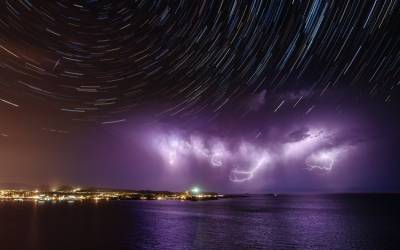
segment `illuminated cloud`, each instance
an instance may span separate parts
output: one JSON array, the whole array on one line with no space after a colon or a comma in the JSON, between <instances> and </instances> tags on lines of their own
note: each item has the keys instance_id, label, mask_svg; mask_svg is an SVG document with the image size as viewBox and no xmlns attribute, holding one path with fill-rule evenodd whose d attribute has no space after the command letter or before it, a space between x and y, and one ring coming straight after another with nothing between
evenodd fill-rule
<instances>
[{"instance_id":1,"label":"illuminated cloud","mask_svg":"<svg viewBox=\"0 0 400 250\"><path fill-rule=\"evenodd\" d=\"M240 138L217 137L199 133L195 133L191 134L183 131L176 132L160 132L155 138L154 149L164 160L165 164L169 170L173 171L178 170L182 167L186 167L194 165L204 167L219 168L223 168L228 180L235 183L242 183L251 181L257 176L266 172L260 170L273 170L276 166L294 168L292 167L304 168L310 171L317 171L326 173L331 172L341 156L350 148L354 146L354 138L348 134L335 130L319 127L304 127L287 132L287 136L281 136L278 132L275 140L257 141L247 140ZM196 161L202 164L192 164Z\"/></svg>"},{"instance_id":2,"label":"illuminated cloud","mask_svg":"<svg viewBox=\"0 0 400 250\"><path fill-rule=\"evenodd\" d=\"M306 158L305 162L308 167L309 170L318 170L331 171L334 163L336 159L336 155L333 153L329 151L323 150L324 151L319 151L311 154L311 155Z\"/></svg>"},{"instance_id":3,"label":"illuminated cloud","mask_svg":"<svg viewBox=\"0 0 400 250\"><path fill-rule=\"evenodd\" d=\"M289 141L283 144L283 156L287 158L294 157L300 157L322 144L326 138L326 132L321 129L303 129L301 130L297 130L289 134Z\"/></svg>"},{"instance_id":4,"label":"illuminated cloud","mask_svg":"<svg viewBox=\"0 0 400 250\"><path fill-rule=\"evenodd\" d=\"M228 158L231 157L231 153L227 150L225 144L221 141L219 140L212 142L210 154L209 156L211 165L215 167L219 167L223 166L224 161Z\"/></svg>"},{"instance_id":5,"label":"illuminated cloud","mask_svg":"<svg viewBox=\"0 0 400 250\"><path fill-rule=\"evenodd\" d=\"M305 160L305 164L306 164L308 170L313 171L321 171L326 173L332 171L333 168L336 162L342 157L345 152L347 152L350 147L348 146L339 146L339 147L324 149L319 150L310 154Z\"/></svg>"},{"instance_id":6,"label":"illuminated cloud","mask_svg":"<svg viewBox=\"0 0 400 250\"><path fill-rule=\"evenodd\" d=\"M259 152L252 146L247 145L245 146L241 146L241 148L245 147L244 152L243 151L240 153L245 153L245 155L242 155L247 163L244 167L236 167L232 169L230 173L229 178L232 182L240 182L238 183L245 182L251 180L260 169L264 167L271 162L271 156L266 152Z\"/></svg>"},{"instance_id":7,"label":"illuminated cloud","mask_svg":"<svg viewBox=\"0 0 400 250\"><path fill-rule=\"evenodd\" d=\"M242 142L237 146L232 146L230 150L224 141L219 138L204 139L198 135L192 135L187 138L184 137L175 133L160 135L156 137L154 145L156 150L164 160L168 168L172 170L183 165L181 161L190 162L190 159L197 159L202 161L213 167L223 167L225 166L231 169L229 179L234 182L242 182L247 181L253 178L257 171L271 161L271 157L264 148L260 148L248 142ZM240 162L240 168L238 165Z\"/></svg>"},{"instance_id":8,"label":"illuminated cloud","mask_svg":"<svg viewBox=\"0 0 400 250\"><path fill-rule=\"evenodd\" d=\"M158 151L168 165L169 166L175 166L178 164L179 158L182 153L186 152L186 146L183 141L179 136L172 134L171 135L163 137L157 137L155 141L155 144L158 149Z\"/></svg>"}]
</instances>

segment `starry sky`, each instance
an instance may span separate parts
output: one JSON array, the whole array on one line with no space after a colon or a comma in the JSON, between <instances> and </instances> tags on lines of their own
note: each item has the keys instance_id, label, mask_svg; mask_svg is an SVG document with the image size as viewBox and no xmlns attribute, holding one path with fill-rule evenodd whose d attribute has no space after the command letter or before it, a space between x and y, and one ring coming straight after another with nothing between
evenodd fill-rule
<instances>
[{"instance_id":1,"label":"starry sky","mask_svg":"<svg viewBox=\"0 0 400 250\"><path fill-rule=\"evenodd\" d=\"M349 1L263 1L225 0L215 1L73 0L0 0L0 183L15 183L94 186L145 189L183 190L196 184L206 190L225 192L301 192L400 191L399 145L400 31L400 0Z\"/></svg>"}]
</instances>

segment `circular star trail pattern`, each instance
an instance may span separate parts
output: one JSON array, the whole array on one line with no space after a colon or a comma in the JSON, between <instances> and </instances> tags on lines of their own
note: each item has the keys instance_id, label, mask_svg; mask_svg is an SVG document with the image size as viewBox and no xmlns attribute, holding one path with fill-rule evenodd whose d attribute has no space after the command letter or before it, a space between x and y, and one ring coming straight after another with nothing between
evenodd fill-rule
<instances>
[{"instance_id":1,"label":"circular star trail pattern","mask_svg":"<svg viewBox=\"0 0 400 250\"><path fill-rule=\"evenodd\" d=\"M125 121L128 114L150 103L159 103L164 107L161 113L172 116L195 115L205 110L218 113L246 97L263 93L282 93L295 89L310 92L317 96L323 96L332 91L351 88L356 94L391 102L396 95L400 77L400 2L395 0L357 1L244 1L238 0L212 1L108 1L102 0L68 1L1 0L0 7L0 103L22 112L31 100L50 105L54 110L75 119L111 122ZM282 98L272 110L279 110L287 102Z\"/></svg>"}]
</instances>

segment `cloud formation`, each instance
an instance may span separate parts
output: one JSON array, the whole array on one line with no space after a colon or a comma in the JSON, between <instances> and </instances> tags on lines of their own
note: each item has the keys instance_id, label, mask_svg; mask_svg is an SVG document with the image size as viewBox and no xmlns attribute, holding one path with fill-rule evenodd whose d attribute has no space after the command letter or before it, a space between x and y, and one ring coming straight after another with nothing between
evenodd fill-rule
<instances>
[{"instance_id":1,"label":"cloud formation","mask_svg":"<svg viewBox=\"0 0 400 250\"><path fill-rule=\"evenodd\" d=\"M150 135L152 139L152 149L163 159L164 167L171 171L175 171L188 165L193 165L193 161L200 162L200 167L221 168L226 169L227 177L231 182L240 183L250 182L261 173L267 173L278 167L289 167L293 165L306 171L328 174L340 165L340 160L347 156L354 149L361 140L348 131L339 129L330 129L322 127L305 126L285 131L280 131L270 138L264 140L254 139L245 139L241 136L219 137L205 133L191 133L183 130L165 131L159 131Z\"/></svg>"}]
</instances>

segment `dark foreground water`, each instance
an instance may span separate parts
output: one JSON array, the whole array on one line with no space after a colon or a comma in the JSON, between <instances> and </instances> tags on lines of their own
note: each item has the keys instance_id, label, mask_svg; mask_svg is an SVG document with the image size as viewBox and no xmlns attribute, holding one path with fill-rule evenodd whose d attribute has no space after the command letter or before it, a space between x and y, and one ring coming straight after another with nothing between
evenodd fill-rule
<instances>
[{"instance_id":1,"label":"dark foreground water","mask_svg":"<svg viewBox=\"0 0 400 250\"><path fill-rule=\"evenodd\" d=\"M38 204L31 202L0 202L0 249L53 249L57 250L72 249L108 249L112 250L125 249L390 249L400 249L400 195L362 195L282 196L275 198L266 196L199 202L159 201L118 201L98 203L76 203Z\"/></svg>"}]
</instances>

